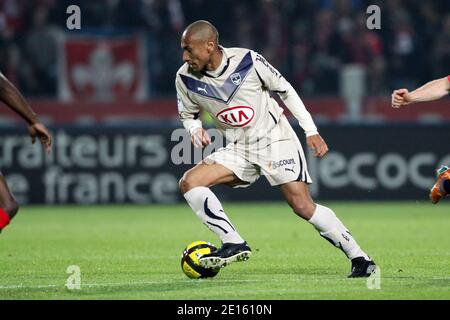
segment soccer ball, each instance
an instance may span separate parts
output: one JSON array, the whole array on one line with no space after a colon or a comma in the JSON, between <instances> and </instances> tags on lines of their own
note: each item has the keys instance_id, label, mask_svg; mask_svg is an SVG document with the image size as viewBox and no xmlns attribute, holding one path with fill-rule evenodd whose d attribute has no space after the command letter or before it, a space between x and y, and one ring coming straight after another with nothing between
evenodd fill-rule
<instances>
[{"instance_id":1,"label":"soccer ball","mask_svg":"<svg viewBox=\"0 0 450 320\"><path fill-rule=\"evenodd\" d=\"M202 255L210 253L217 250L215 246L208 242L204 241L194 241L187 246L184 250L182 254L181 261L181 267L183 271L188 277L193 279L213 277L217 275L221 268L205 268L200 265L199 259Z\"/></svg>"}]
</instances>

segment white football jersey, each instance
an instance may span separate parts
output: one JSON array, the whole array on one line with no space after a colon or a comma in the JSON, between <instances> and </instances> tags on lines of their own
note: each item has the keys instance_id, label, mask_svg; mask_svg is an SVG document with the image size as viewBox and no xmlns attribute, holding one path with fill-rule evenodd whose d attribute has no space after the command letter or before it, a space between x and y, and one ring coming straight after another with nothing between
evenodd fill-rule
<instances>
[{"instance_id":1,"label":"white football jersey","mask_svg":"<svg viewBox=\"0 0 450 320\"><path fill-rule=\"evenodd\" d=\"M177 100L179 116L185 127L191 134L193 129L201 127L199 116L200 109L207 111L212 117L216 126L225 136L229 141L246 144L265 136L276 124L279 120L283 110L270 95L270 91L278 93L288 108L298 120L308 136L318 132L311 117L293 88L285 78L258 53L248 49L240 48L226 48L220 47L223 53L222 63L216 71L196 72L192 71L186 62L178 71L176 77Z\"/></svg>"}]
</instances>

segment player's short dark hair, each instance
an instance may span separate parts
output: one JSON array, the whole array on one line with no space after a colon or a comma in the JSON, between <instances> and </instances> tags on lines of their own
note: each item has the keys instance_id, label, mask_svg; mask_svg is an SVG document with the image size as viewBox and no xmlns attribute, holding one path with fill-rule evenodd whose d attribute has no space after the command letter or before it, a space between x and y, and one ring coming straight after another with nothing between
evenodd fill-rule
<instances>
[{"instance_id":1,"label":"player's short dark hair","mask_svg":"<svg viewBox=\"0 0 450 320\"><path fill-rule=\"evenodd\" d=\"M204 20L199 20L189 24L185 30L185 31L192 34L203 32L207 30L212 33L212 34L217 45L219 44L219 33L216 27L208 21Z\"/></svg>"}]
</instances>

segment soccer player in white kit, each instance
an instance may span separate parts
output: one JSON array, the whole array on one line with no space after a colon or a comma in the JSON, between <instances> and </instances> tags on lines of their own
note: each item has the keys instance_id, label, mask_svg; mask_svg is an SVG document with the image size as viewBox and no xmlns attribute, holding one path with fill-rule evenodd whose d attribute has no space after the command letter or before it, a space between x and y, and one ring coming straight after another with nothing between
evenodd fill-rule
<instances>
[{"instance_id":1,"label":"soccer player in white kit","mask_svg":"<svg viewBox=\"0 0 450 320\"><path fill-rule=\"evenodd\" d=\"M212 142L199 118L200 108L211 115L216 126L231 143L213 153L184 174L180 181L180 189L189 205L207 227L221 239L222 245L217 251L200 257L200 263L207 268L223 267L233 262L247 260L251 254L251 249L227 217L219 200L209 188L220 183L235 187L248 187L263 174L272 186L279 186L286 200L297 215L311 223L318 231L320 235L342 250L351 261L351 277L367 277L375 270L375 263L359 246L348 230L331 209L313 202L307 185L312 182L308 172L304 152L296 134L283 114L283 110L270 95L270 91L277 93L305 131L307 143L315 152L315 156L323 157L329 149L319 134L311 116L295 91L282 75L260 55L252 50L241 48L224 48L218 44L219 35L215 27L207 21L201 20L188 25L181 38L184 65L177 71L176 82L179 115L195 146L204 147Z\"/></svg>"}]
</instances>

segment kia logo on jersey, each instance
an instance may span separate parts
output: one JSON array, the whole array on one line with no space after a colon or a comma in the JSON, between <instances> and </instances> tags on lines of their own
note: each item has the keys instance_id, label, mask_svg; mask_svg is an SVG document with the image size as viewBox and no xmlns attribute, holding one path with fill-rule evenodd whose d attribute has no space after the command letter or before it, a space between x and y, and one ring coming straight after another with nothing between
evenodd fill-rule
<instances>
[{"instance_id":1,"label":"kia logo on jersey","mask_svg":"<svg viewBox=\"0 0 450 320\"><path fill-rule=\"evenodd\" d=\"M243 127L250 123L254 116L255 112L253 108L249 106L236 106L227 108L219 112L216 116L220 122L235 127Z\"/></svg>"}]
</instances>

